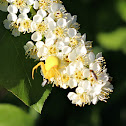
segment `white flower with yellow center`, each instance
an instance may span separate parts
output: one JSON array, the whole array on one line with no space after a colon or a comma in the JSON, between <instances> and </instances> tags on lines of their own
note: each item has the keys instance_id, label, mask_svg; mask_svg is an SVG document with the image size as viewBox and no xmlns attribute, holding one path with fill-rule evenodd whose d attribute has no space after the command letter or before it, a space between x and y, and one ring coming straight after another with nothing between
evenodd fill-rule
<instances>
[{"instance_id":1,"label":"white flower with yellow center","mask_svg":"<svg viewBox=\"0 0 126 126\"><path fill-rule=\"evenodd\" d=\"M34 1L34 6L33 4L34 9L42 9L47 11L49 8L49 7L52 3L52 1L50 0L37 0L39 1Z\"/></svg>"},{"instance_id":2,"label":"white flower with yellow center","mask_svg":"<svg viewBox=\"0 0 126 126\"><path fill-rule=\"evenodd\" d=\"M45 44L43 41L38 41L36 44L36 45L38 52L37 54L41 61L42 60L46 60L48 58L46 57L53 56L57 56L58 58L59 50L56 45L55 45L53 40L51 41L45 40Z\"/></svg>"},{"instance_id":3,"label":"white flower with yellow center","mask_svg":"<svg viewBox=\"0 0 126 126\"><path fill-rule=\"evenodd\" d=\"M79 85L80 84L82 80L84 80L87 75L87 72L85 75L85 72L87 68L85 67L84 66L82 62L80 61L76 61L71 63L73 65L69 66L68 67L68 72L67 70L68 74L70 71L70 75L74 78L76 83ZM71 71L72 68L72 73Z\"/></svg>"},{"instance_id":4,"label":"white flower with yellow center","mask_svg":"<svg viewBox=\"0 0 126 126\"><path fill-rule=\"evenodd\" d=\"M59 0L36 0L38 1L34 1L34 6L33 4L34 9L42 9L47 11L51 8L49 7L54 3L63 3Z\"/></svg>"},{"instance_id":5,"label":"white flower with yellow center","mask_svg":"<svg viewBox=\"0 0 126 126\"><path fill-rule=\"evenodd\" d=\"M86 34L83 34L81 38L82 40L85 44L86 50L87 48L87 53L91 52L92 50L92 41L86 41Z\"/></svg>"},{"instance_id":6,"label":"white flower with yellow center","mask_svg":"<svg viewBox=\"0 0 126 126\"><path fill-rule=\"evenodd\" d=\"M82 44L84 44L84 42L80 33L74 28L69 28L67 32L69 40L67 41L68 45L72 47L73 49Z\"/></svg>"},{"instance_id":7,"label":"white flower with yellow center","mask_svg":"<svg viewBox=\"0 0 126 126\"><path fill-rule=\"evenodd\" d=\"M81 82L77 88L76 89L76 93L72 92L69 92L67 96L69 99L70 101L71 99L73 105L74 104L81 106L85 106L83 105L88 104L90 105L91 101L89 94L89 93L91 89L91 87L90 82L89 82L86 80L82 81Z\"/></svg>"},{"instance_id":8,"label":"white flower with yellow center","mask_svg":"<svg viewBox=\"0 0 126 126\"><path fill-rule=\"evenodd\" d=\"M95 59L95 57L94 53L91 52L87 55L89 55L89 68L86 69L86 73L85 71L87 77L85 78L89 80L92 86L96 84L97 86L97 84L101 84L106 83L109 79L109 77L107 73L106 74L107 70L105 67L106 67L105 62L103 58L101 53L98 53L96 56L97 59Z\"/></svg>"},{"instance_id":9,"label":"white flower with yellow center","mask_svg":"<svg viewBox=\"0 0 126 126\"><path fill-rule=\"evenodd\" d=\"M48 9L49 14L49 18L50 17L54 20L56 21L61 18L65 18L66 17L66 20L69 15L66 16L66 11L64 6L62 4L58 3L53 3L50 7L49 11Z\"/></svg>"},{"instance_id":10,"label":"white flower with yellow center","mask_svg":"<svg viewBox=\"0 0 126 126\"><path fill-rule=\"evenodd\" d=\"M29 5L32 5L34 1L35 0L7 0L10 4L7 9L9 13L15 13L15 15L18 11L19 8L20 13L29 13L30 12L30 8Z\"/></svg>"},{"instance_id":11,"label":"white flower with yellow center","mask_svg":"<svg viewBox=\"0 0 126 126\"><path fill-rule=\"evenodd\" d=\"M81 24L77 23L77 16L76 15L69 17L70 20L68 22L68 27L70 28L74 28L78 30L80 27L80 25ZM69 16L70 16L70 15L69 14Z\"/></svg>"},{"instance_id":12,"label":"white flower with yellow center","mask_svg":"<svg viewBox=\"0 0 126 126\"><path fill-rule=\"evenodd\" d=\"M45 19L43 18L45 18L47 14L44 10L40 9L41 10L38 10L36 15L34 15L33 20L31 27L33 27L33 28L35 32L32 34L31 39L34 41L40 41L41 40L43 35L45 36L46 31L47 33L48 28L48 24L47 24Z\"/></svg>"},{"instance_id":13,"label":"white flower with yellow center","mask_svg":"<svg viewBox=\"0 0 126 126\"><path fill-rule=\"evenodd\" d=\"M8 2L5 0L0 0L0 10L4 12L7 12Z\"/></svg>"},{"instance_id":14,"label":"white flower with yellow center","mask_svg":"<svg viewBox=\"0 0 126 126\"><path fill-rule=\"evenodd\" d=\"M51 39L55 40L58 39L62 40L66 37L67 33L67 24L66 19L60 18L60 20L59 18L57 22L53 21L53 20L49 22L48 26L49 28L47 34L45 34L45 36L47 39Z\"/></svg>"},{"instance_id":15,"label":"white flower with yellow center","mask_svg":"<svg viewBox=\"0 0 126 126\"><path fill-rule=\"evenodd\" d=\"M28 33L33 32L33 29L31 25L32 24L32 20L29 19L31 18L28 18L27 14L23 13L21 14L20 14L18 19L17 20L17 21L19 25L19 29L18 27L19 32L27 33L26 32Z\"/></svg>"},{"instance_id":16,"label":"white flower with yellow center","mask_svg":"<svg viewBox=\"0 0 126 126\"><path fill-rule=\"evenodd\" d=\"M85 79L87 78L87 80L84 80L80 81L76 90L76 93L72 92L71 91L68 95L68 97L71 101L72 99L72 103L80 106L87 104L91 104L89 103L93 102L91 103L96 104L98 101L99 100L106 102L106 101L109 97L109 93L113 91L113 87L107 79L105 79L106 77L104 76L107 76L102 74L102 77L98 77L98 79L94 72L90 71L87 69L84 73L86 74ZM94 82L96 83L92 83L92 81ZM88 79L90 78L93 80ZM102 80L102 84L101 82Z\"/></svg>"},{"instance_id":17,"label":"white flower with yellow center","mask_svg":"<svg viewBox=\"0 0 126 126\"><path fill-rule=\"evenodd\" d=\"M68 66L65 66L65 64L63 64L63 69L60 70L61 76L60 80L61 80L59 84L60 87L65 89L69 87L69 88L73 88L77 87L77 83L76 79L72 76L75 69L74 65L70 63ZM62 59L61 61L63 61Z\"/></svg>"},{"instance_id":18,"label":"white flower with yellow center","mask_svg":"<svg viewBox=\"0 0 126 126\"><path fill-rule=\"evenodd\" d=\"M103 83L102 84L98 83L91 86L91 89L89 94L91 98L91 102L94 104L95 104L99 101L98 100L106 102L108 101L106 101L109 97L109 95L112 91L113 93L113 87L109 81L107 81Z\"/></svg>"},{"instance_id":19,"label":"white flower with yellow center","mask_svg":"<svg viewBox=\"0 0 126 126\"><path fill-rule=\"evenodd\" d=\"M13 21L11 21L7 19L6 18L3 22L4 26L6 29L10 29L12 31L12 35L16 37L21 35L20 34L20 33L18 29L19 27L16 20L15 22Z\"/></svg>"},{"instance_id":20,"label":"white flower with yellow center","mask_svg":"<svg viewBox=\"0 0 126 126\"><path fill-rule=\"evenodd\" d=\"M106 101L109 97L109 93L113 91L113 87L109 81L109 77L110 78L106 72L107 72L107 69L105 67L105 62L104 58L103 58L101 53L98 53L96 56L96 60L94 54L91 52L89 55L89 59L90 63L89 64L89 69L88 67L82 70L84 71L80 73L80 71L76 70L75 69L76 75L75 73L74 78L78 79L78 86L76 90L76 93L72 92L71 91L68 95L68 97L71 101L72 99L72 103L81 106L87 104L91 104L89 103L93 102L91 103L96 104L98 100L100 100L106 102ZM80 76L82 73L83 73L83 76ZM80 68L79 65L78 66L77 64L78 68ZM78 74L79 76L77 76Z\"/></svg>"},{"instance_id":21,"label":"white flower with yellow center","mask_svg":"<svg viewBox=\"0 0 126 126\"><path fill-rule=\"evenodd\" d=\"M37 51L36 45L33 45L35 44L31 41L29 41L25 44L27 45L24 45L25 53L25 55L28 55L26 56L36 60L39 60L39 57L37 55L38 49Z\"/></svg>"},{"instance_id":22,"label":"white flower with yellow center","mask_svg":"<svg viewBox=\"0 0 126 126\"><path fill-rule=\"evenodd\" d=\"M85 60L83 59L87 52L87 50L84 44L82 44L78 45L75 49L74 48L68 56L69 60L70 58L70 61L74 61L80 58L80 59Z\"/></svg>"}]
</instances>

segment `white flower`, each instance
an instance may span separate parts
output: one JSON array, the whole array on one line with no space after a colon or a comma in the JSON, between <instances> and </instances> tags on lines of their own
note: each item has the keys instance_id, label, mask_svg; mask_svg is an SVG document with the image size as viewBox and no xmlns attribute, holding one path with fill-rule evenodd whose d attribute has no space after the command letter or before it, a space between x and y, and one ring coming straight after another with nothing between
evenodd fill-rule
<instances>
[{"instance_id":1,"label":"white flower","mask_svg":"<svg viewBox=\"0 0 126 126\"><path fill-rule=\"evenodd\" d=\"M37 14L33 17L33 21L31 25L32 28L34 32L35 31L32 35L31 38L33 41L40 41L41 40L43 35L45 35L45 33L46 33L48 29L48 25L47 25L45 20L42 19L48 14L43 10L41 9L42 10L38 10Z\"/></svg>"},{"instance_id":2,"label":"white flower","mask_svg":"<svg viewBox=\"0 0 126 126\"><path fill-rule=\"evenodd\" d=\"M77 31L80 27L79 28L80 25L76 22L77 20L77 16L75 15L73 16L72 16L68 19L70 19L68 22L68 27L77 29Z\"/></svg>"},{"instance_id":3,"label":"white flower","mask_svg":"<svg viewBox=\"0 0 126 126\"><path fill-rule=\"evenodd\" d=\"M19 30L20 32L27 33L25 32L29 33L34 31L32 27L32 20L29 19L27 15L28 14L23 13L21 15L20 13L18 20L17 18L17 22L19 25L18 31Z\"/></svg>"},{"instance_id":4,"label":"white flower","mask_svg":"<svg viewBox=\"0 0 126 126\"><path fill-rule=\"evenodd\" d=\"M52 3L52 1L50 0L37 0L39 1L34 1L33 7L35 8L33 9L42 9L47 11L49 8L49 7Z\"/></svg>"},{"instance_id":5,"label":"white flower","mask_svg":"<svg viewBox=\"0 0 126 126\"><path fill-rule=\"evenodd\" d=\"M66 12L65 8L62 4L58 3L54 3L50 6L50 10L48 10L49 12L49 17L50 17L54 20L56 21L61 18L65 18ZM66 17L66 19L67 19L67 18Z\"/></svg>"},{"instance_id":6,"label":"white flower","mask_svg":"<svg viewBox=\"0 0 126 126\"><path fill-rule=\"evenodd\" d=\"M7 0L10 4L7 9L9 13L15 13L15 15L18 11L18 9L20 13L29 13L30 12L30 8L29 5L32 5L34 2L34 0Z\"/></svg>"},{"instance_id":7,"label":"white flower","mask_svg":"<svg viewBox=\"0 0 126 126\"><path fill-rule=\"evenodd\" d=\"M78 87L76 88L76 92L71 92L68 94L68 98L72 101L72 103L77 105L82 106L86 104L90 104L92 102L94 104L96 104L98 101L99 100L106 102L106 101L109 97L109 93L113 91L113 87L109 81L109 74L108 76L107 71L104 58L102 57L102 53L98 53L96 56L96 59L94 53L90 52L88 55L88 66L84 66L84 65L81 61L81 60L76 61L76 59L73 64L75 65L75 66L67 71L68 74L70 70L71 72L70 73L74 75L71 75L75 78L78 84ZM71 70L72 69L72 72Z\"/></svg>"},{"instance_id":8,"label":"white flower","mask_svg":"<svg viewBox=\"0 0 126 126\"><path fill-rule=\"evenodd\" d=\"M85 45L85 44L80 33L74 28L69 28L67 32L69 39L67 42L69 46L71 46L73 49L82 44Z\"/></svg>"},{"instance_id":9,"label":"white flower","mask_svg":"<svg viewBox=\"0 0 126 126\"><path fill-rule=\"evenodd\" d=\"M27 56L28 58L28 56L33 59L38 60L37 52L37 48L36 47L32 41L28 41L26 44L25 46L24 44L25 53Z\"/></svg>"},{"instance_id":10,"label":"white flower","mask_svg":"<svg viewBox=\"0 0 126 126\"><path fill-rule=\"evenodd\" d=\"M68 59L69 57L70 61L74 61L79 58L81 59L81 57L83 61L85 54L86 56L87 50L84 44L81 44L79 45L74 49L73 50L68 56Z\"/></svg>"},{"instance_id":11,"label":"white flower","mask_svg":"<svg viewBox=\"0 0 126 126\"><path fill-rule=\"evenodd\" d=\"M6 19L3 21L4 26L6 29L10 29L12 31L12 35L16 36L14 37L20 36L20 32L18 31L18 27L19 27L17 23L17 19L16 21L13 21Z\"/></svg>"},{"instance_id":12,"label":"white flower","mask_svg":"<svg viewBox=\"0 0 126 126\"><path fill-rule=\"evenodd\" d=\"M68 96L69 100L71 100L73 104L79 105L80 106L84 106L86 104L90 104L91 102L90 95L89 97L89 92L91 88L91 86L89 82L85 80L86 81L84 81L80 84L81 85L76 88L76 93L72 92L68 93L67 98Z\"/></svg>"},{"instance_id":13,"label":"white flower","mask_svg":"<svg viewBox=\"0 0 126 126\"><path fill-rule=\"evenodd\" d=\"M60 80L61 78L61 83L59 84L60 86L61 87L65 89L69 87L72 88L78 87L77 86L77 80L76 82L75 77L74 79L72 75L69 71L68 73L70 67L72 67L70 63L69 66L65 67L61 72L60 70L61 76Z\"/></svg>"},{"instance_id":14,"label":"white flower","mask_svg":"<svg viewBox=\"0 0 126 126\"><path fill-rule=\"evenodd\" d=\"M91 52L92 50L92 41L86 41L86 34L83 34L81 39L82 39L83 44L84 43L87 50L87 52Z\"/></svg>"},{"instance_id":15,"label":"white flower","mask_svg":"<svg viewBox=\"0 0 126 126\"><path fill-rule=\"evenodd\" d=\"M45 43L41 41L38 41L36 44L37 50L38 48L38 53L37 54L41 61L42 60L46 60L49 56L54 55L52 56L57 56L58 58L59 53L59 49L57 47L54 43L56 41L50 40L45 40Z\"/></svg>"},{"instance_id":16,"label":"white flower","mask_svg":"<svg viewBox=\"0 0 126 126\"><path fill-rule=\"evenodd\" d=\"M86 69L81 61L77 61L75 62L73 64L73 62L69 64L68 68L67 69L67 73L68 73L74 78L76 83L79 85L82 81L82 80L86 79L84 78L90 74L88 74L90 72L84 70L87 70L87 67ZM85 76L85 71L86 72L89 72L87 73L86 74Z\"/></svg>"},{"instance_id":17,"label":"white flower","mask_svg":"<svg viewBox=\"0 0 126 126\"><path fill-rule=\"evenodd\" d=\"M53 21L53 20L49 22L48 27L49 27L48 31L45 35L46 38L49 39L55 39L53 40L59 39L63 40L66 36L67 30L66 26L67 28L67 24L66 19L60 18L60 20L59 18L57 22Z\"/></svg>"}]
</instances>

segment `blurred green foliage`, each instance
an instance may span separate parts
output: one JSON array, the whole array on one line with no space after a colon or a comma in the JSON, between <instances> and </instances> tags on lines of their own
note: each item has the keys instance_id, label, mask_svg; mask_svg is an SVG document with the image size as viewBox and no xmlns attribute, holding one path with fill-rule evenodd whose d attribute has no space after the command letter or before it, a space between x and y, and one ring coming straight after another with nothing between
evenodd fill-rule
<instances>
[{"instance_id":1,"label":"blurred green foliage","mask_svg":"<svg viewBox=\"0 0 126 126\"><path fill-rule=\"evenodd\" d=\"M119 50L125 53L126 53L126 27L125 24L122 28L122 26L117 26L116 29L113 30L109 32L104 32L98 33L97 38L97 39L101 46L107 49L115 51L119 51ZM122 23L123 21L126 22L126 1L124 0L116 0L114 5L115 9L115 10L119 15L122 20ZM113 23L115 19L116 21L116 17L113 21ZM109 21L112 22L112 21L113 20Z\"/></svg>"},{"instance_id":2,"label":"blurred green foliage","mask_svg":"<svg viewBox=\"0 0 126 126\"><path fill-rule=\"evenodd\" d=\"M34 118L32 116L21 109L20 108L13 105L7 104L0 104L0 115L1 113L0 118L0 126L34 126Z\"/></svg>"},{"instance_id":3,"label":"blurred green foliage","mask_svg":"<svg viewBox=\"0 0 126 126\"><path fill-rule=\"evenodd\" d=\"M126 71L125 73L126 67L126 0L67 0L62 0L68 12L69 12L73 15L78 15L78 21L81 25L80 27L80 31L82 34L85 33L87 34L87 40L93 41L93 49L95 53L102 51L107 63L108 72L113 78L112 84L114 85L114 92L110 95L111 99L108 99L108 103L100 102L96 105L87 105L83 108L71 104L71 103L66 97L70 89L66 90L57 88L53 88L52 92L46 101L44 105L43 110L41 115L33 114L35 119L35 126L48 126L52 125L59 126L102 126L126 126L126 100L125 102L126 94ZM11 103L15 105L20 106L23 110L28 112L30 111L28 107L24 105L21 101L16 98L10 93L1 89L0 98L0 103ZM5 62L11 61L13 54L9 54L10 45L8 46L6 45L3 50L0 51L1 57L1 62L0 66L4 67L1 73L5 70L9 70L10 66L4 66ZM4 43L3 40L8 38L4 37L11 33L6 32L3 37L4 39L1 38L0 45L1 47ZM34 90L31 93L30 97L35 95L31 103L35 103L34 99L36 96L37 89ZM2 57L4 50L8 50L8 58ZM0 12L0 23L5 18ZM2 26L1 31L3 34L4 29ZM18 72L17 71L13 71L14 75ZM9 75L5 73L6 77L7 79ZM38 74L35 78L41 77ZM28 67L27 64L29 64L25 62L26 67ZM22 57L24 54L22 50ZM31 60L26 62L33 62ZM38 86L41 90L39 83ZM29 75L31 73L27 71ZM0 74L0 77L4 75ZM0 83L4 83L2 80ZM41 91L39 97L39 99L41 95ZM23 126L23 122L22 125Z\"/></svg>"},{"instance_id":4,"label":"blurred green foliage","mask_svg":"<svg viewBox=\"0 0 126 126\"><path fill-rule=\"evenodd\" d=\"M126 28L118 28L118 29L114 31L107 33L109 32L105 33L99 33L97 37L98 39L98 41L102 47L106 48L110 50L116 51L119 50L124 52L125 54L126 52Z\"/></svg>"},{"instance_id":5,"label":"blurred green foliage","mask_svg":"<svg viewBox=\"0 0 126 126\"><path fill-rule=\"evenodd\" d=\"M124 0L118 0L116 3L116 9L122 19L122 20L126 21L126 1Z\"/></svg>"}]
</instances>

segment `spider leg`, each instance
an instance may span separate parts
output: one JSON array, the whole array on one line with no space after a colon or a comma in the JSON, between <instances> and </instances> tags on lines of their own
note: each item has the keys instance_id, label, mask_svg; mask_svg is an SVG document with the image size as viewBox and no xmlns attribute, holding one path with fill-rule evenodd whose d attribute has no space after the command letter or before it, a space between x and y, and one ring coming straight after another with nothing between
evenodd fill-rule
<instances>
[{"instance_id":1,"label":"spider leg","mask_svg":"<svg viewBox=\"0 0 126 126\"><path fill-rule=\"evenodd\" d=\"M57 75L56 79L57 78L60 77L61 79L62 84L63 82L61 74L57 69L58 68L54 68L54 69L56 73L56 77ZM58 83L58 78L57 81Z\"/></svg>"},{"instance_id":2,"label":"spider leg","mask_svg":"<svg viewBox=\"0 0 126 126\"><path fill-rule=\"evenodd\" d=\"M61 69L65 67L67 66L61 66L57 69Z\"/></svg>"},{"instance_id":3,"label":"spider leg","mask_svg":"<svg viewBox=\"0 0 126 126\"><path fill-rule=\"evenodd\" d=\"M39 62L36 66L33 67L32 72L32 79L34 79L34 73L35 69L37 73L37 68L40 66L44 75L45 75L46 72L44 63L43 62Z\"/></svg>"}]
</instances>

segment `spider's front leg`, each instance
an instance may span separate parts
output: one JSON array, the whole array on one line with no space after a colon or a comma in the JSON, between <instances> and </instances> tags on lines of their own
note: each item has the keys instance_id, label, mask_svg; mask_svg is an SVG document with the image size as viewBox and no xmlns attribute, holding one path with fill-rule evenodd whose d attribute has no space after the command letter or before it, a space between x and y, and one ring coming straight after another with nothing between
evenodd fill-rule
<instances>
[{"instance_id":1,"label":"spider's front leg","mask_svg":"<svg viewBox=\"0 0 126 126\"><path fill-rule=\"evenodd\" d=\"M40 66L44 75L46 74L45 65L43 62L39 62L36 66L33 67L32 72L32 79L34 79L34 74L35 68L37 73L37 68Z\"/></svg>"}]
</instances>

